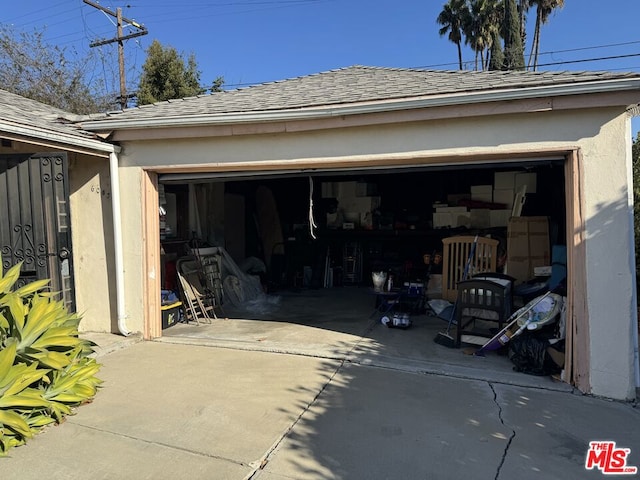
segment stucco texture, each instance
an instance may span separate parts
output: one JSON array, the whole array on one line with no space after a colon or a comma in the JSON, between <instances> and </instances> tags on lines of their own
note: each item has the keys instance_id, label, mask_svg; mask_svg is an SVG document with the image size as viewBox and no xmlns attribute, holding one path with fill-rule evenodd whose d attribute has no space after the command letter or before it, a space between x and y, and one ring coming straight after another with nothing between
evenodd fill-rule
<instances>
[{"instance_id":1,"label":"stucco texture","mask_svg":"<svg viewBox=\"0 0 640 480\"><path fill-rule=\"evenodd\" d=\"M635 319L633 303L633 248L629 197L630 139L630 119L621 107L486 116L289 133L125 142L120 157L120 172L125 258L126 305L129 329L142 331L144 327L142 288L144 276L142 227L141 188L141 170L196 167L200 172L210 167L232 167L239 162L262 162L284 168L295 168L299 161L317 161L319 166L334 161L399 159L406 164L448 164L453 156L464 155L472 163L474 155L500 155L507 162L513 152L530 152L532 160L538 152L552 150L580 150L582 155L583 195L581 206L586 223L587 278L584 299L587 305L590 345L590 393L616 398L631 398L634 389L633 348L630 332ZM82 196L92 197L83 187ZM84 216L95 218L95 212Z\"/></svg>"}]
</instances>

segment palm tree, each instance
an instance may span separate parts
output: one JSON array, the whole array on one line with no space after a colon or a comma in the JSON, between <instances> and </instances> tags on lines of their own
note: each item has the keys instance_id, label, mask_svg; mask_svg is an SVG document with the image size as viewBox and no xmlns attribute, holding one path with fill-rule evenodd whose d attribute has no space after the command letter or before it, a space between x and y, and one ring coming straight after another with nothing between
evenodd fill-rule
<instances>
[{"instance_id":1,"label":"palm tree","mask_svg":"<svg viewBox=\"0 0 640 480\"><path fill-rule=\"evenodd\" d=\"M541 26L547 22L552 12L557 8L562 8L564 5L564 0L529 0L529 2L532 6L536 4L536 21L530 56L528 62L528 67L532 67L534 71L537 70L540 40L540 34Z\"/></svg>"},{"instance_id":2,"label":"palm tree","mask_svg":"<svg viewBox=\"0 0 640 480\"><path fill-rule=\"evenodd\" d=\"M443 7L442 11L437 18L437 23L442 26L439 31L440 36L445 36L448 32L448 39L457 45L458 52L459 70L463 69L461 44L462 40L462 32L465 19L468 17L468 8L466 0L449 0Z\"/></svg>"},{"instance_id":3,"label":"palm tree","mask_svg":"<svg viewBox=\"0 0 640 480\"><path fill-rule=\"evenodd\" d=\"M490 57L499 50L501 54L500 37L501 24L504 16L504 5L502 0L483 0L482 14L483 16L483 34L486 39L486 49L484 67L489 70L490 61Z\"/></svg>"},{"instance_id":4,"label":"palm tree","mask_svg":"<svg viewBox=\"0 0 640 480\"><path fill-rule=\"evenodd\" d=\"M465 36L465 43L471 46L476 55L476 63L475 68L478 69L478 60L480 57L481 68L484 70L488 68L490 52L494 44L494 40L498 35L501 20L502 0L474 0L470 3L469 14L463 26L463 32Z\"/></svg>"}]
</instances>

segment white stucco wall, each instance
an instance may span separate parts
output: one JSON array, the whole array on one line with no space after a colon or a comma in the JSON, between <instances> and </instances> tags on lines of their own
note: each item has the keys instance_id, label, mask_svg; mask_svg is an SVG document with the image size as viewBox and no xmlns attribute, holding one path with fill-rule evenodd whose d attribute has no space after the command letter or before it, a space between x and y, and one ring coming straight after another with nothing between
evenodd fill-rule
<instances>
[{"instance_id":1,"label":"white stucco wall","mask_svg":"<svg viewBox=\"0 0 640 480\"><path fill-rule=\"evenodd\" d=\"M587 273L588 283L587 302L589 311L591 386L594 394L610 396L608 392L615 392L615 398L635 399L633 341L633 331L635 327L636 309L633 301L634 269L632 226L629 222L629 213L633 206L629 196L627 159L630 154L631 133L630 120L622 116L603 125L597 137L583 140L581 144L584 157L584 184L585 200Z\"/></svg>"},{"instance_id":2,"label":"white stucco wall","mask_svg":"<svg viewBox=\"0 0 640 480\"><path fill-rule=\"evenodd\" d=\"M125 258L126 305L129 329L143 331L142 286L143 282L142 233L140 182L140 167L219 164L252 161L274 161L322 158L347 160L359 156L406 156L407 164L425 156L478 153L483 154L528 150L534 151L549 148L581 148L584 156L584 208L587 230L587 289L585 293L590 319L591 365L590 380L594 394L615 398L631 398L634 394L631 330L633 270L629 216L628 186L630 127L623 109L608 108L576 111L550 112L418 122L406 124L282 134L248 135L165 141L125 142L120 156Z\"/></svg>"},{"instance_id":3,"label":"white stucco wall","mask_svg":"<svg viewBox=\"0 0 640 480\"><path fill-rule=\"evenodd\" d=\"M111 204L111 185L108 160L74 155L70 161L69 172L70 194L70 208L72 224L72 240L77 312L82 316L80 331L115 332L117 323L115 282L114 273L113 220Z\"/></svg>"}]
</instances>

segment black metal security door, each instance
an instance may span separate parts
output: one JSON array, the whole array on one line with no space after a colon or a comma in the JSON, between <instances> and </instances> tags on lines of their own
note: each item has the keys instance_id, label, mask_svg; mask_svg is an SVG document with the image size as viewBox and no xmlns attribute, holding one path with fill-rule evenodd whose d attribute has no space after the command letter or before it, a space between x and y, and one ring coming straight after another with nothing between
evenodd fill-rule
<instances>
[{"instance_id":1,"label":"black metal security door","mask_svg":"<svg viewBox=\"0 0 640 480\"><path fill-rule=\"evenodd\" d=\"M60 293L65 304L70 311L75 311L75 298L74 294L68 183L67 170L67 157L65 153L47 153L43 154L22 154L0 155L0 252L4 271L18 263L23 262L20 275L19 286L45 277L51 279L51 291Z\"/></svg>"}]
</instances>

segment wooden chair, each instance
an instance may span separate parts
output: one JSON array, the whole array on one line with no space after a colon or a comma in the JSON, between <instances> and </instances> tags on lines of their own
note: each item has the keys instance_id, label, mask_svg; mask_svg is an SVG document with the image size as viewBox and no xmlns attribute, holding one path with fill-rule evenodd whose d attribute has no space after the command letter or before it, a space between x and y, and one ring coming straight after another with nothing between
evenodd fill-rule
<instances>
[{"instance_id":1,"label":"wooden chair","mask_svg":"<svg viewBox=\"0 0 640 480\"><path fill-rule=\"evenodd\" d=\"M515 278L499 273L484 272L476 275L469 279L459 282L455 313L457 330L456 343L458 347L463 343L473 343L482 345L495 334L494 328L500 331L511 315L513 307L512 293Z\"/></svg>"},{"instance_id":2,"label":"wooden chair","mask_svg":"<svg viewBox=\"0 0 640 480\"><path fill-rule=\"evenodd\" d=\"M462 280L464 271L475 237L473 236L456 236L443 239L443 262L442 285L442 298L451 302L455 302L458 294L458 283ZM482 237L478 237L477 243L473 257L469 266L467 277L471 277L480 273L487 272L496 272L497 261L499 240Z\"/></svg>"}]
</instances>

